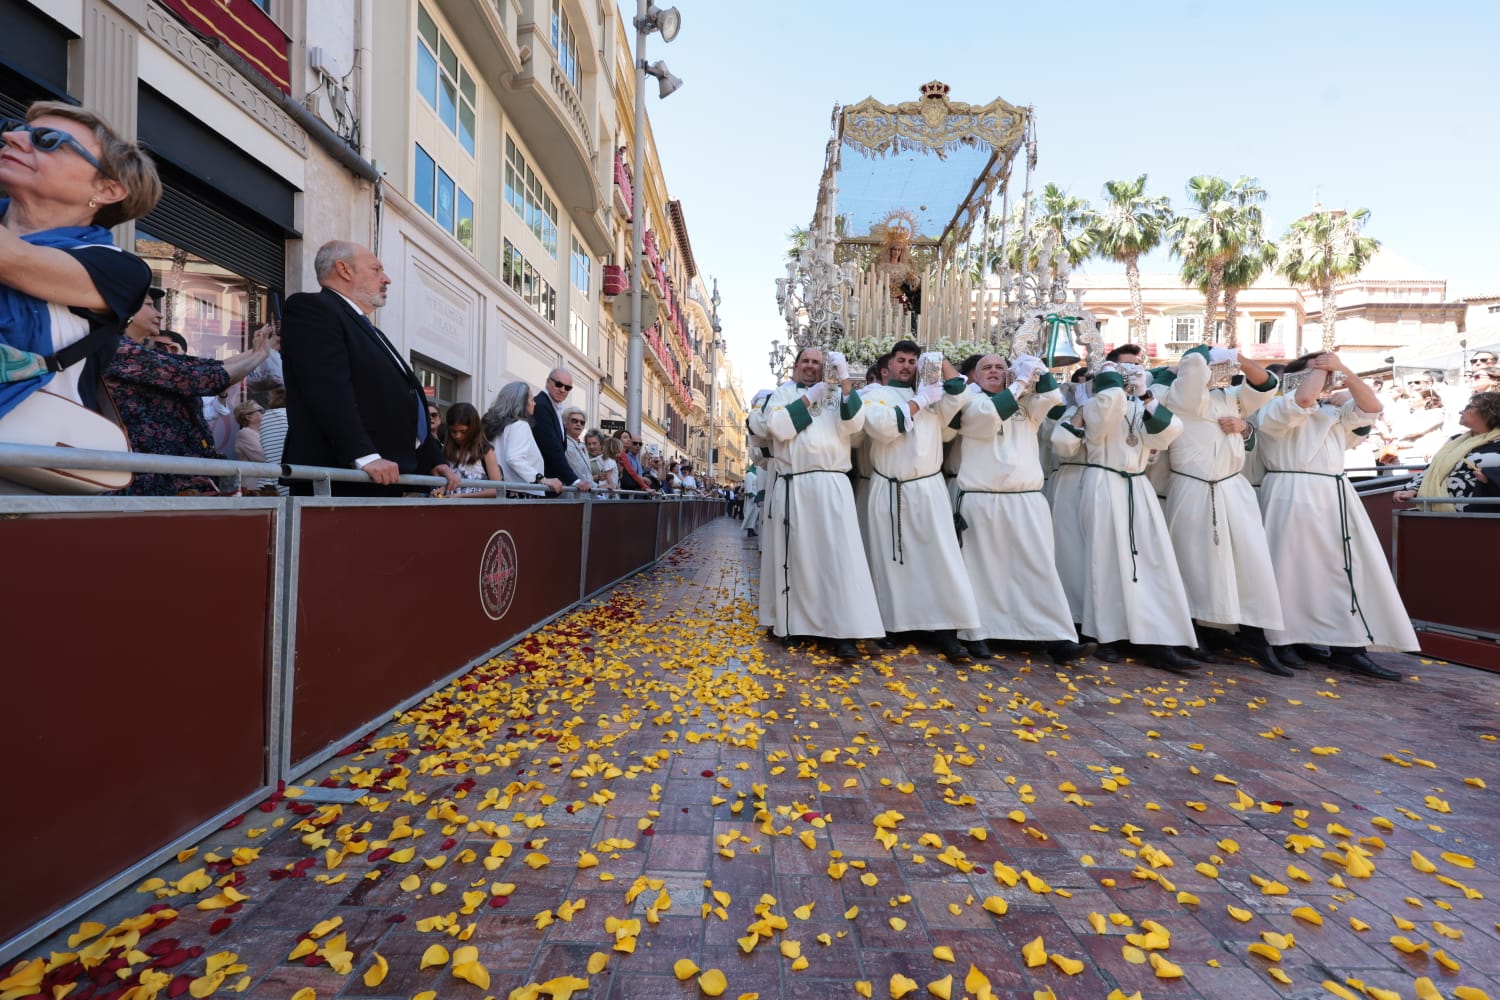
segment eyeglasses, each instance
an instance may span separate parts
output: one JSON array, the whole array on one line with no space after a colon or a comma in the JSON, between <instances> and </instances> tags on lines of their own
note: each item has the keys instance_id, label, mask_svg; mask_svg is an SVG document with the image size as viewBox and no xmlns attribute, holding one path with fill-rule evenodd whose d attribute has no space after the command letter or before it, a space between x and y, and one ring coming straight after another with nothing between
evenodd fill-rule
<instances>
[{"instance_id":1,"label":"eyeglasses","mask_svg":"<svg viewBox=\"0 0 1500 1000\"><path fill-rule=\"evenodd\" d=\"M562 383L554 379L549 378L548 380L552 385L565 391L570 393L573 388L573 384Z\"/></svg>"},{"instance_id":2,"label":"eyeglasses","mask_svg":"<svg viewBox=\"0 0 1500 1000\"><path fill-rule=\"evenodd\" d=\"M43 152L53 152L66 145L108 178L112 176L103 167L97 158L75 138L62 130L50 127L31 126L21 119L6 118L0 120L0 134L16 132L24 132L28 134L33 148Z\"/></svg>"},{"instance_id":3,"label":"eyeglasses","mask_svg":"<svg viewBox=\"0 0 1500 1000\"><path fill-rule=\"evenodd\" d=\"M1471 359L1471 364L1480 364L1491 365L1495 364L1497 359L1491 356L1482 357L1476 356Z\"/></svg>"}]
</instances>

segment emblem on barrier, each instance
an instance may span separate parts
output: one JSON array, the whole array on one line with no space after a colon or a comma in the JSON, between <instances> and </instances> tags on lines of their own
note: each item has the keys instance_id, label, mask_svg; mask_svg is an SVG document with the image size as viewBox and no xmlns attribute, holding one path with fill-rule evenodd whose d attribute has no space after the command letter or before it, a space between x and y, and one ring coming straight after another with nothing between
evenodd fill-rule
<instances>
[{"instance_id":1,"label":"emblem on barrier","mask_svg":"<svg viewBox=\"0 0 1500 1000\"><path fill-rule=\"evenodd\" d=\"M516 549L511 535L506 530L499 530L492 535L484 548L481 559L478 579L480 600L484 611L491 620L499 621L506 615L514 597L519 573L519 567Z\"/></svg>"}]
</instances>

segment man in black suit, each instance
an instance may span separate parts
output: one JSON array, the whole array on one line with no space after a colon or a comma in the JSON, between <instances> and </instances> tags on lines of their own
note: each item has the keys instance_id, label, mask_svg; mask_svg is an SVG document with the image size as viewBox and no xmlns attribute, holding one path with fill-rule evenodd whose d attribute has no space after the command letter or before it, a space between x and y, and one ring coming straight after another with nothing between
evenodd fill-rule
<instances>
[{"instance_id":1,"label":"man in black suit","mask_svg":"<svg viewBox=\"0 0 1500 1000\"><path fill-rule=\"evenodd\" d=\"M532 428L537 445L542 455L546 478L556 478L566 486L573 486L579 489L588 489L591 483L578 477L568 461L561 416L563 406L573 388L573 377L566 368L557 368L550 372L541 392L536 394Z\"/></svg>"},{"instance_id":2,"label":"man in black suit","mask_svg":"<svg viewBox=\"0 0 1500 1000\"><path fill-rule=\"evenodd\" d=\"M320 292L290 295L283 310L282 335L288 423L283 460L288 464L358 468L370 478L371 483L331 483L335 496L399 496L398 476L410 473L444 475L455 490L460 478L445 464L440 442L429 433L425 396L418 378L390 341L370 321L368 316L385 303L390 279L371 250L347 241L331 241L319 249L314 264ZM311 494L311 482L292 482L292 493Z\"/></svg>"}]
</instances>

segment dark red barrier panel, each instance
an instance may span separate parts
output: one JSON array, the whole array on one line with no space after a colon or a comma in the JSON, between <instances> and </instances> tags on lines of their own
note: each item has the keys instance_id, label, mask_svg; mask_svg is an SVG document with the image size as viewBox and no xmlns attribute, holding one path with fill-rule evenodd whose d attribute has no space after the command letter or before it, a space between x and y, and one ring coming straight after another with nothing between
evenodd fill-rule
<instances>
[{"instance_id":1,"label":"dark red barrier panel","mask_svg":"<svg viewBox=\"0 0 1500 1000\"><path fill-rule=\"evenodd\" d=\"M677 538L678 518L674 503L670 501L664 501L658 505L658 523L656 537L656 554L658 558L672 548L676 543Z\"/></svg>"},{"instance_id":2,"label":"dark red barrier panel","mask_svg":"<svg viewBox=\"0 0 1500 1000\"><path fill-rule=\"evenodd\" d=\"M1408 506L1395 503L1393 497L1395 490L1360 494L1361 501L1374 529L1389 564L1392 558L1393 548L1393 530L1396 511Z\"/></svg>"},{"instance_id":3,"label":"dark red barrier panel","mask_svg":"<svg viewBox=\"0 0 1500 1000\"><path fill-rule=\"evenodd\" d=\"M591 509L584 592L588 595L651 563L656 558L656 535L658 523L658 504L642 502L596 502Z\"/></svg>"},{"instance_id":4,"label":"dark red barrier panel","mask_svg":"<svg viewBox=\"0 0 1500 1000\"><path fill-rule=\"evenodd\" d=\"M0 809L0 943L19 934L267 786L268 610L271 606L275 509L30 515L0 521L0 547L6 554L5 619L6 735L5 807Z\"/></svg>"},{"instance_id":5,"label":"dark red barrier panel","mask_svg":"<svg viewBox=\"0 0 1500 1000\"><path fill-rule=\"evenodd\" d=\"M498 505L476 502L407 506L301 507L289 758L294 767L372 723L466 664L579 600L584 504L557 501Z\"/></svg>"},{"instance_id":6,"label":"dark red barrier panel","mask_svg":"<svg viewBox=\"0 0 1500 1000\"><path fill-rule=\"evenodd\" d=\"M1491 553L1500 542L1500 516L1431 514L1404 512L1398 515L1396 530L1396 580L1407 610L1412 619L1461 632L1500 634L1500 617L1492 589L1461 569L1463 562L1478 553ZM1445 651L1434 655L1452 656L1460 655L1445 647ZM1428 652L1428 641L1423 638L1423 649Z\"/></svg>"}]
</instances>

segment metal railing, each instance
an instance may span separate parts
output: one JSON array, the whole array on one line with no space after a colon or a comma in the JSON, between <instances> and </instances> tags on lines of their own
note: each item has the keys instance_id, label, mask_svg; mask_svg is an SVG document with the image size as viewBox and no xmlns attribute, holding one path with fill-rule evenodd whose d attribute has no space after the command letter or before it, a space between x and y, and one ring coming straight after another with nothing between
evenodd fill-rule
<instances>
[{"instance_id":1,"label":"metal railing","mask_svg":"<svg viewBox=\"0 0 1500 1000\"><path fill-rule=\"evenodd\" d=\"M254 490L262 480L291 480L312 482L314 496L330 496L332 482L372 485L373 480L362 471L347 468L277 464L138 453L0 443L0 467L47 468L141 472L207 477L232 483L231 492L249 487ZM463 480L463 487L496 490L495 498L462 498L469 502L476 500L504 501L548 496L546 488L537 484L502 480ZM428 491L449 486L446 477L404 473L393 485ZM678 494L657 494L636 490L607 490L608 498L639 499L679 499ZM606 497L602 492L566 486L562 495L573 499L596 500ZM524 494L519 498L508 494Z\"/></svg>"}]
</instances>

